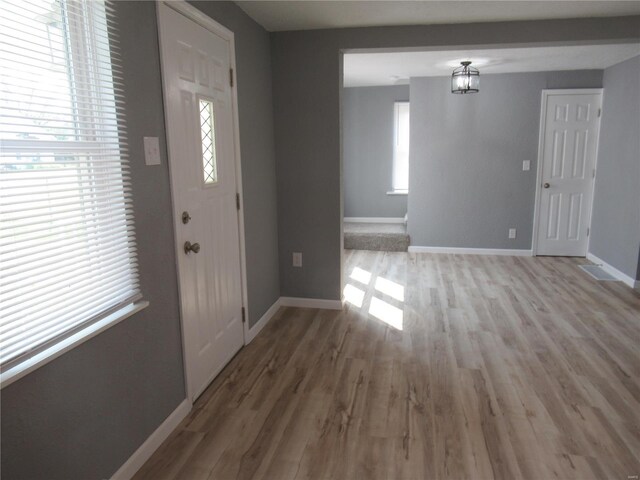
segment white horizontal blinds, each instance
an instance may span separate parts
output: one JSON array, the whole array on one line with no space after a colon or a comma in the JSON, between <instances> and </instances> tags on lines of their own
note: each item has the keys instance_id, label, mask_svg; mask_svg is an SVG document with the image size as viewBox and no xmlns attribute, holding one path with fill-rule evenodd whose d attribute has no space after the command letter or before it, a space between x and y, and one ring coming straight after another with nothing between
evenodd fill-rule
<instances>
[{"instance_id":1,"label":"white horizontal blinds","mask_svg":"<svg viewBox=\"0 0 640 480\"><path fill-rule=\"evenodd\" d=\"M102 1L57 0L49 1L1 0L0 5L0 363L7 368L140 297L130 194L131 186L127 161L125 128L118 113L121 92L117 40L110 26L112 22L110 6Z\"/></svg>"},{"instance_id":2,"label":"white horizontal blinds","mask_svg":"<svg viewBox=\"0 0 640 480\"><path fill-rule=\"evenodd\" d=\"M393 191L408 191L409 177L409 104L408 102L396 102L394 109L394 151L393 174Z\"/></svg>"}]
</instances>

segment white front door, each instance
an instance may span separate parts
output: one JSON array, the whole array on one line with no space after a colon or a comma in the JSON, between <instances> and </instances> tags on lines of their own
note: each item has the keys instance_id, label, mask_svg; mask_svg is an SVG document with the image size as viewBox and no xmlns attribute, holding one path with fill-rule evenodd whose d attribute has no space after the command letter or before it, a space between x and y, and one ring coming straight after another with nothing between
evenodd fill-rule
<instances>
[{"instance_id":1,"label":"white front door","mask_svg":"<svg viewBox=\"0 0 640 480\"><path fill-rule=\"evenodd\" d=\"M602 93L566 93L554 91L545 93L546 105L542 106L544 114L542 127L543 135L541 144L542 156L540 181L537 187L539 200L536 251L536 255L579 256L586 256L590 221L600 119L599 114L602 102Z\"/></svg>"},{"instance_id":2,"label":"white front door","mask_svg":"<svg viewBox=\"0 0 640 480\"><path fill-rule=\"evenodd\" d=\"M193 400L203 391L243 344L241 272L238 219L232 100L230 81L230 47L229 42L163 4L159 2L159 22L169 156L177 248L185 365L188 395Z\"/></svg>"}]
</instances>

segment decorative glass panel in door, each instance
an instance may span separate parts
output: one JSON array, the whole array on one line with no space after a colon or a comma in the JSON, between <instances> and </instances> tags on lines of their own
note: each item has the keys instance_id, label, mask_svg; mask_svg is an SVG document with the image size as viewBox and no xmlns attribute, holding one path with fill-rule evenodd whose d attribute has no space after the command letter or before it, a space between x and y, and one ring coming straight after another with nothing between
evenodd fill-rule
<instances>
[{"instance_id":1,"label":"decorative glass panel in door","mask_svg":"<svg viewBox=\"0 0 640 480\"><path fill-rule=\"evenodd\" d=\"M202 152L203 170L204 184L213 184L217 182L217 170L215 144L215 128L213 102L205 99L199 99Z\"/></svg>"}]
</instances>

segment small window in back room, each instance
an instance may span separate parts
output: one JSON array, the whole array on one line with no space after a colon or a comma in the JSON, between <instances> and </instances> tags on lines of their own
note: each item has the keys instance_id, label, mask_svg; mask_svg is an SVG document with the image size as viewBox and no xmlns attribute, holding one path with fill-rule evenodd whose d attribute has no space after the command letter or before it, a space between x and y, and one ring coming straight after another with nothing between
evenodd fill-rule
<instances>
[{"instance_id":1,"label":"small window in back room","mask_svg":"<svg viewBox=\"0 0 640 480\"><path fill-rule=\"evenodd\" d=\"M408 193L409 177L409 102L396 102L394 105L394 149L392 179L392 190L396 193Z\"/></svg>"}]
</instances>

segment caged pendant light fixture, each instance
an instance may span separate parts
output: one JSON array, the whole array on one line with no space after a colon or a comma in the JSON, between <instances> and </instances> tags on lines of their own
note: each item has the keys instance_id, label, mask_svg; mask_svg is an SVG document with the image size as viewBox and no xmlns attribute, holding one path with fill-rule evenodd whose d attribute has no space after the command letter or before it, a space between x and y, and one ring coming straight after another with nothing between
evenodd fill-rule
<instances>
[{"instance_id":1,"label":"caged pendant light fixture","mask_svg":"<svg viewBox=\"0 0 640 480\"><path fill-rule=\"evenodd\" d=\"M463 61L460 66L453 70L451 81L451 92L456 94L479 93L479 71L475 68L471 67L471 61Z\"/></svg>"}]
</instances>

